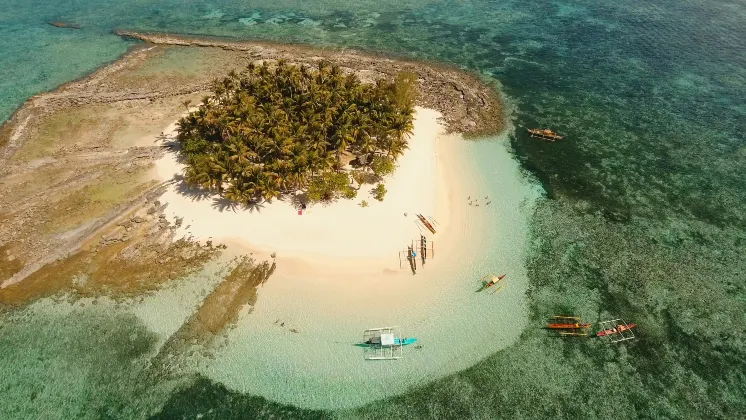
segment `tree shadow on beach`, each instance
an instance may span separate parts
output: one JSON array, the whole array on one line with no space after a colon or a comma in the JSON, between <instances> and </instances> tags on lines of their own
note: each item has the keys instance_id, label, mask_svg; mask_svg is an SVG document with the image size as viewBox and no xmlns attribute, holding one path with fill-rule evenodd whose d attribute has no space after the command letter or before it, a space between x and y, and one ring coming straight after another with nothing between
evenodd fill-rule
<instances>
[{"instance_id":1,"label":"tree shadow on beach","mask_svg":"<svg viewBox=\"0 0 746 420\"><path fill-rule=\"evenodd\" d=\"M308 203L308 198L306 193L302 193L298 194L292 194L287 197L289 201L293 207L297 210L306 210ZM283 197L283 202L286 197Z\"/></svg>"},{"instance_id":2,"label":"tree shadow on beach","mask_svg":"<svg viewBox=\"0 0 746 420\"><path fill-rule=\"evenodd\" d=\"M264 206L264 203L257 200L253 200L246 203L239 203L224 197L215 197L213 200L212 207L220 212L227 211L237 212L238 211L247 211L251 213L257 212L260 213Z\"/></svg>"},{"instance_id":3,"label":"tree shadow on beach","mask_svg":"<svg viewBox=\"0 0 746 420\"><path fill-rule=\"evenodd\" d=\"M175 185L175 190L180 194L185 196L189 198L193 201L201 201L209 198L214 194L211 192L195 186L190 185L185 181L184 176L180 174L176 174L171 182Z\"/></svg>"},{"instance_id":4,"label":"tree shadow on beach","mask_svg":"<svg viewBox=\"0 0 746 420\"><path fill-rule=\"evenodd\" d=\"M186 162L185 156L181 153L182 147L178 140L173 136L162 133L156 137L155 142L163 149L170 153L174 154L178 163L185 164Z\"/></svg>"}]
</instances>

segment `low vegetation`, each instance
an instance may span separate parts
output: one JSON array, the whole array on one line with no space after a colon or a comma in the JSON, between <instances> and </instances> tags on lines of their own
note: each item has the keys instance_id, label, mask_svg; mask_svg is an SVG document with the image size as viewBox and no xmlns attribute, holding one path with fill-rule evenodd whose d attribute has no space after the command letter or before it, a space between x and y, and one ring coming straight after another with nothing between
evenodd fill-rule
<instances>
[{"instance_id":1,"label":"low vegetation","mask_svg":"<svg viewBox=\"0 0 746 420\"><path fill-rule=\"evenodd\" d=\"M383 201L383 199L387 191L384 184L380 183L371 191L374 196L375 199L379 201Z\"/></svg>"},{"instance_id":2,"label":"low vegetation","mask_svg":"<svg viewBox=\"0 0 746 420\"><path fill-rule=\"evenodd\" d=\"M353 74L345 74L340 67L322 61L315 69L278 62L274 65L249 66L239 74L232 72L221 81L216 81L212 95L204 98L198 109L180 120L177 137L186 166L185 181L190 185L239 203L248 203L276 198L289 194L303 193L312 202L354 198L363 183L376 183L394 171L396 159L407 149L407 136L412 130L417 77L410 73L401 73L392 81L378 80L373 84L364 84Z\"/></svg>"}]
</instances>

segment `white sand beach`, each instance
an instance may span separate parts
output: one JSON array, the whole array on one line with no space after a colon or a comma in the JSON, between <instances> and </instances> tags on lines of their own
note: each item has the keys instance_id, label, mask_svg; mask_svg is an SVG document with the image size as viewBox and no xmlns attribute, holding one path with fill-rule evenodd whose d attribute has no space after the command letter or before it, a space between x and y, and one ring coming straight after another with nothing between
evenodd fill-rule
<instances>
[{"instance_id":1,"label":"white sand beach","mask_svg":"<svg viewBox=\"0 0 746 420\"><path fill-rule=\"evenodd\" d=\"M448 192L454 188L447 184L443 165L438 165L438 144L443 138L444 129L438 122L439 112L419 107L416 111L414 134L409 138L409 150L398 160L398 169L384 182L388 191L382 202L375 200L370 193L371 185L364 185L353 200L341 200L327 205L321 204L310 206L300 215L291 202L278 200L261 204L256 209L217 209L212 198L198 200L183 194L174 186L161 198L161 202L168 203L167 214L184 218L182 232L200 240L211 239L217 243L239 244L249 249L266 253L276 252L279 257L293 257L307 259L346 259L387 260L388 264L379 268L398 268L398 252L422 233L432 236L425 228L416 226L417 214L433 217L439 238L447 234L451 216L448 201ZM183 166L179 164L173 154L168 154L156 164L159 179L166 181L181 173ZM174 135L175 123L164 132L168 135ZM363 200L367 201L369 207L360 207Z\"/></svg>"},{"instance_id":2,"label":"white sand beach","mask_svg":"<svg viewBox=\"0 0 746 420\"><path fill-rule=\"evenodd\" d=\"M241 316L237 325L226 334L229 345L220 349L213 359L196 359L194 369L234 389L305 407L351 407L403 391L407 387L463 369L517 339L525 322L524 292L527 283L524 264L527 241L527 214L535 195L506 148L507 138L484 142L465 141L458 135L447 135L434 110L417 108L413 135L395 173L384 181L388 191L382 203L370 198L364 188L355 200L312 206L301 216L290 203L276 201L256 211L217 209L210 198L196 202L173 187L160 198L170 218L183 217L182 234L229 245L228 254L251 252L260 259L277 252L277 270L260 289L257 304ZM392 364L366 362L357 344L366 328L398 325L403 336L417 337L422 348L407 348L405 358ZM399 253L423 232L434 247L434 255L413 276L405 259L400 266ZM506 289L497 295L478 292L480 277L491 272L508 273ZM161 180L171 180L181 169L174 156L166 155L156 166ZM437 234L421 231L415 223L417 212L435 218ZM480 207L468 205L467 196L480 200ZM371 207L359 207L361 200L367 200Z\"/></svg>"}]
</instances>

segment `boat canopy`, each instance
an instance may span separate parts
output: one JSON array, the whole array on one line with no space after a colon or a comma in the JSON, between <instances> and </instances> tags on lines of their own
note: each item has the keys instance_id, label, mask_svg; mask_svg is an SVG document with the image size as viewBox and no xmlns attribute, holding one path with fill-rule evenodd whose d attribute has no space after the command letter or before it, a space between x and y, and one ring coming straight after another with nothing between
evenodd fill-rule
<instances>
[{"instance_id":1,"label":"boat canopy","mask_svg":"<svg viewBox=\"0 0 746 420\"><path fill-rule=\"evenodd\" d=\"M381 345L385 346L389 346L394 345L395 341L394 334L392 333L384 333L383 335L382 333L380 337L381 341Z\"/></svg>"}]
</instances>

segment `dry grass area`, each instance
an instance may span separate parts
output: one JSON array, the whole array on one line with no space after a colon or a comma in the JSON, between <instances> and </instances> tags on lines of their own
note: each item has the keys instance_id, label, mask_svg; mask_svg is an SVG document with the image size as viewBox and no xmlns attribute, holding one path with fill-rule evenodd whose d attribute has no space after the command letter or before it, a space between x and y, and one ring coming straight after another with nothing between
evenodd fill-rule
<instances>
[{"instance_id":1,"label":"dry grass area","mask_svg":"<svg viewBox=\"0 0 746 420\"><path fill-rule=\"evenodd\" d=\"M7 245L0 246L0 278L8 278L10 277L22 269L25 263L19 258L14 255L10 246L6 244ZM0 224L3 220L2 215L0 217Z\"/></svg>"},{"instance_id":2,"label":"dry grass area","mask_svg":"<svg viewBox=\"0 0 746 420\"><path fill-rule=\"evenodd\" d=\"M11 132L11 126L9 125L2 125L4 126L0 126L0 149L1 149L5 146L6 146L10 138Z\"/></svg>"},{"instance_id":3,"label":"dry grass area","mask_svg":"<svg viewBox=\"0 0 746 420\"><path fill-rule=\"evenodd\" d=\"M138 51L83 80L66 85L56 91L32 98L0 131L0 216L1 259L12 249L13 260L0 259L0 282L21 277L21 282L0 290L0 302L17 305L62 291L70 291L80 295L126 295L156 288L164 281L203 264L211 253L192 251L200 248L198 244L168 240L155 246L150 236L128 234L124 241L82 249L83 244L109 233L108 228L124 217L157 186L148 176L153 161L161 155L161 145L157 139L161 131L185 112L183 101L198 102L213 79L245 65L239 53L217 49L172 48L157 47L147 51Z\"/></svg>"},{"instance_id":4,"label":"dry grass area","mask_svg":"<svg viewBox=\"0 0 746 420\"><path fill-rule=\"evenodd\" d=\"M131 67L130 71L120 72L107 79L107 83L114 88L132 89L133 87L139 91L148 92L159 91L167 87L174 87L185 85L204 84L205 87L216 78L223 77L231 70L240 70L246 66L246 60L241 53L214 48L204 49L184 47L157 47L149 52L149 58L140 65Z\"/></svg>"},{"instance_id":5,"label":"dry grass area","mask_svg":"<svg viewBox=\"0 0 746 420\"><path fill-rule=\"evenodd\" d=\"M155 290L168 281L185 275L199 268L218 254L219 249L212 246L205 246L183 239L174 241L172 230L163 219L151 215L145 217L137 215L108 230L101 239L69 257L46 265L21 282L0 289L0 304L15 306L25 304L39 298L67 292L77 296L94 297L104 295L115 297L132 296Z\"/></svg>"},{"instance_id":6,"label":"dry grass area","mask_svg":"<svg viewBox=\"0 0 746 420\"><path fill-rule=\"evenodd\" d=\"M48 156L53 156L62 149L74 147L84 141L94 141L99 138L105 138L111 129L102 123L106 121L99 118L96 106L83 106L54 113L47 116L29 130L29 138L14 156L14 160L24 162Z\"/></svg>"},{"instance_id":7,"label":"dry grass area","mask_svg":"<svg viewBox=\"0 0 746 420\"><path fill-rule=\"evenodd\" d=\"M51 207L45 215L48 222L44 224L41 230L42 234L53 234L62 233L77 228L92 219L101 218L114 209L117 205L137 198L154 185L154 182L143 182L142 173L126 173L119 177L109 176L93 184L85 186L81 189L64 196Z\"/></svg>"}]
</instances>

